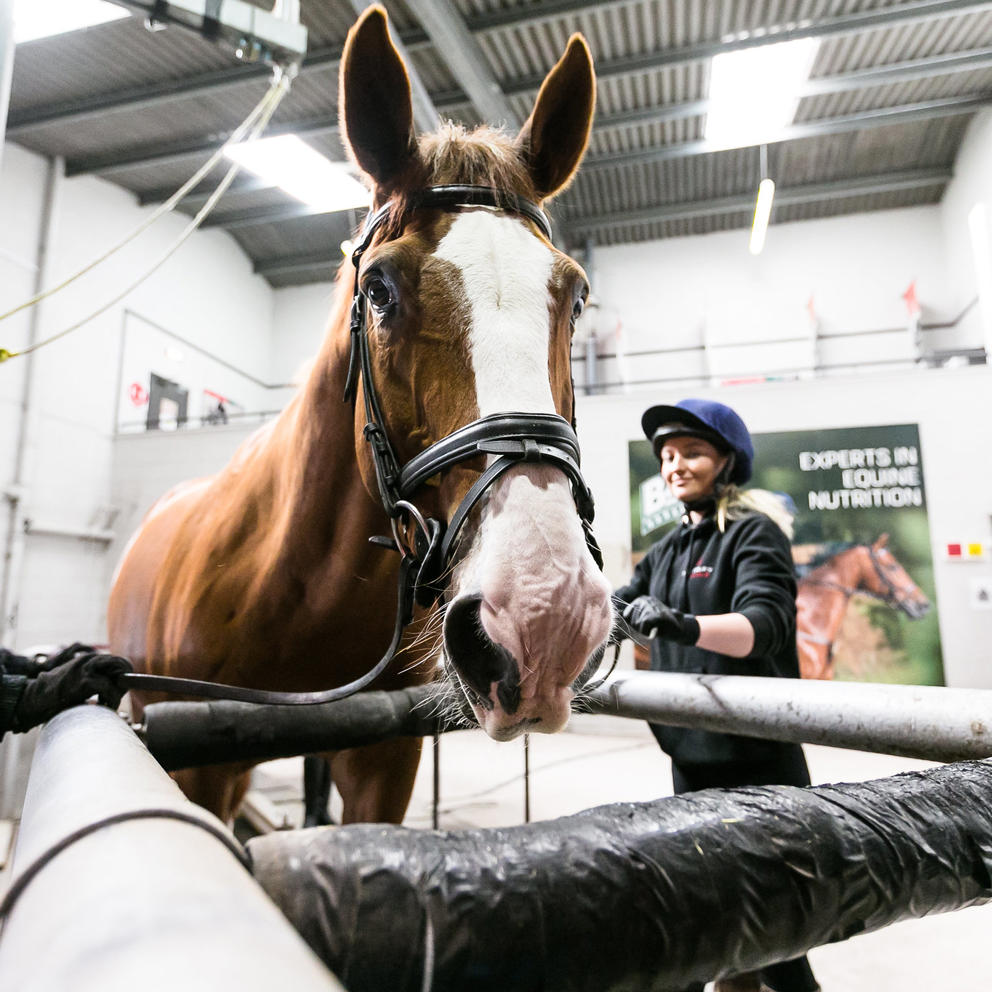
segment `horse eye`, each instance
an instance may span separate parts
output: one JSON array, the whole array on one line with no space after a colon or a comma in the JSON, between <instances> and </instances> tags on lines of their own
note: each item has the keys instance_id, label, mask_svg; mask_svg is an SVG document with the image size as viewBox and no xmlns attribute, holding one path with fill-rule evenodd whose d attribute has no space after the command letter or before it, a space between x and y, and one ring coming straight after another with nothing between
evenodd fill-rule
<instances>
[{"instance_id":1,"label":"horse eye","mask_svg":"<svg viewBox=\"0 0 992 992\"><path fill-rule=\"evenodd\" d=\"M573 323L582 315L585 305L585 301L580 297L574 302L571 318Z\"/></svg>"},{"instance_id":2,"label":"horse eye","mask_svg":"<svg viewBox=\"0 0 992 992\"><path fill-rule=\"evenodd\" d=\"M382 278L373 276L368 281L365 287L365 291L366 295L374 307L380 311L386 310L393 302L392 292L387 282Z\"/></svg>"}]
</instances>

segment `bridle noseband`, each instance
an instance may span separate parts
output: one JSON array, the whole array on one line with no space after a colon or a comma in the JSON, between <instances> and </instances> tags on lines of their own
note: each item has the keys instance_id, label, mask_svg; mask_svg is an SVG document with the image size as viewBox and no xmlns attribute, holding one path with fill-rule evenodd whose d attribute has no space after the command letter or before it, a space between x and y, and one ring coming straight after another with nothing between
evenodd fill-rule
<instances>
[{"instance_id":1,"label":"bridle noseband","mask_svg":"<svg viewBox=\"0 0 992 992\"><path fill-rule=\"evenodd\" d=\"M127 673L118 680L124 687L267 704L306 705L337 701L365 688L386 669L398 650L403 632L412 619L415 601L429 608L443 595L444 578L460 533L471 511L505 472L522 463L548 464L561 469L569 479L588 548L600 569L604 561L591 529L595 503L579 468L579 447L574 425L556 414L508 412L483 417L438 440L401 467L388 436L373 376L367 326L367 300L359 281L360 260L395 207L389 201L369 216L351 256L355 271L350 331L351 347L343 400L354 402L361 377L366 421L363 433L371 448L381 503L392 524L393 537L375 537L370 540L400 552L396 617L391 643L381 660L360 678L338 688L317 692L279 692L143 673ZM546 213L533 201L489 187L447 185L430 187L411 199L410 209L458 210L463 207L481 206L520 215L533 222L550 242L553 234ZM411 498L427 480L456 465L481 456L493 456L493 461L483 470L447 523L422 515ZM413 527L413 548L403 535Z\"/></svg>"}]
</instances>

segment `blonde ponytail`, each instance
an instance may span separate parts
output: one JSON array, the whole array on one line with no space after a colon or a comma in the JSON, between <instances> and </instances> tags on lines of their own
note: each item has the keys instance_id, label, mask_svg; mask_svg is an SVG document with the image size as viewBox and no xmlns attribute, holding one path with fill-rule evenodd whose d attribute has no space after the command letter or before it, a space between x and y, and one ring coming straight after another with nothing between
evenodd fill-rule
<instances>
[{"instance_id":1,"label":"blonde ponytail","mask_svg":"<svg viewBox=\"0 0 992 992\"><path fill-rule=\"evenodd\" d=\"M777 495L769 491L758 489L741 490L735 485L729 484L722 491L717 502L716 511L716 520L719 531L724 533L728 521L742 518L750 513L759 512L770 518L785 534L791 541L793 534L793 516L788 511L782 499Z\"/></svg>"}]
</instances>

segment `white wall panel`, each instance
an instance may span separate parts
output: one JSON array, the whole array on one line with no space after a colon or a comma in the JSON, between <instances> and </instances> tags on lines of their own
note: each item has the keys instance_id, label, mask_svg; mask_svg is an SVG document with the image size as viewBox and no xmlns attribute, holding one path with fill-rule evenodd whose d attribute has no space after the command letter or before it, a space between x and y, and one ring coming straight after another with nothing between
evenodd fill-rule
<instances>
[{"instance_id":1,"label":"white wall panel","mask_svg":"<svg viewBox=\"0 0 992 992\"><path fill-rule=\"evenodd\" d=\"M83 328L35 354L35 405L26 454L24 515L67 529L86 528L111 502L110 473L125 305L158 326L175 331L261 380L268 379L273 294L232 239L220 231L197 232L137 290ZM79 616L93 614L93 589L105 594L106 552L89 547L81 557L71 538L30 538L24 546L24 566L17 578L18 626L12 641L22 644L22 632L37 640L49 623L54 628L47 640L81 636L69 623L77 612L53 602L53 589L80 602ZM145 220L150 210L137 207L129 194L97 178L83 177L63 181L51 254L52 282L58 282L91 261ZM40 312L40 338L57 333L112 300L169 251L188 219L168 215L119 253L45 304ZM35 257L46 161L13 145L6 145L0 189L0 257ZM7 402L0 442L1 485L8 485L20 417ZM0 283L0 312L32 295L31 274ZM23 358L0 365L0 403L14 391L13 382L23 375ZM144 376L155 370L183 382L184 372L157 366L161 358L148 353ZM81 626L95 630L103 609ZM7 345L7 325L0 324L0 346Z\"/></svg>"},{"instance_id":2,"label":"white wall panel","mask_svg":"<svg viewBox=\"0 0 992 992\"><path fill-rule=\"evenodd\" d=\"M957 305L962 308L976 297L977 279L967 217L976 204L983 202L992 215L992 109L976 114L969 127L955 163L955 176L946 191L942 203L943 248L947 261L949 289ZM976 308L968 317L968 326L972 334L980 340L982 335L980 316Z\"/></svg>"}]
</instances>

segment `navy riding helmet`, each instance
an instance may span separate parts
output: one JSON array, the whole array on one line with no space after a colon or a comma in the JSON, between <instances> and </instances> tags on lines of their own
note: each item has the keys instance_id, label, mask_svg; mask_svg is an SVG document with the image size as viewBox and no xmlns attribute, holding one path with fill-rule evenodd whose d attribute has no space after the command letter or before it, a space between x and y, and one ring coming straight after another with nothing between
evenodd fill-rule
<instances>
[{"instance_id":1,"label":"navy riding helmet","mask_svg":"<svg viewBox=\"0 0 992 992\"><path fill-rule=\"evenodd\" d=\"M695 436L708 441L720 450L733 454L733 461L728 481L742 486L751 478L754 452L750 434L742 419L733 409L716 401L690 398L682 400L674 405L658 405L651 407L644 412L641 423L646 436L652 443L656 455L660 456L660 449L666 439L679 436Z\"/></svg>"}]
</instances>

